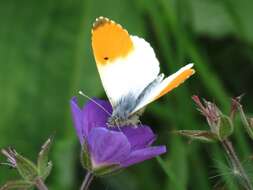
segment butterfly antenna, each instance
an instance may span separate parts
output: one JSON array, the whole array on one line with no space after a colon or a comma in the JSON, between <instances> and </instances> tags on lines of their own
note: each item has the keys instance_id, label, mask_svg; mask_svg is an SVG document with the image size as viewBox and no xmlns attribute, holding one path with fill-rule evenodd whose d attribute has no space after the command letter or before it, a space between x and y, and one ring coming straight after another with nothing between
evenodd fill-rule
<instances>
[{"instance_id":1,"label":"butterfly antenna","mask_svg":"<svg viewBox=\"0 0 253 190\"><path fill-rule=\"evenodd\" d=\"M81 91L79 91L79 94L85 97L94 103L99 107L106 113L110 116L112 116L112 114L107 111L103 106L99 104L94 100L87 95L85 94Z\"/></svg>"},{"instance_id":2,"label":"butterfly antenna","mask_svg":"<svg viewBox=\"0 0 253 190\"><path fill-rule=\"evenodd\" d=\"M112 114L107 111L103 106L99 104L94 100L84 93L85 92L79 91L79 94L85 97L94 103L99 107L106 113L110 116L112 116ZM119 128L119 132L120 130L122 133L122 131L119 125L117 124L116 123L118 130ZM118 119L117 117L116 119Z\"/></svg>"}]
</instances>

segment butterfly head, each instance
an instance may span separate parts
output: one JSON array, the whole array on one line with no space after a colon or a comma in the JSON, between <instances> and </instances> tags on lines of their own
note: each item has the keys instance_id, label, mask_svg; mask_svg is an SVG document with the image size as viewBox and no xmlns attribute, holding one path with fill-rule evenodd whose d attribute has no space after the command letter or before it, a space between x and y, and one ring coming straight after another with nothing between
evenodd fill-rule
<instances>
[{"instance_id":1,"label":"butterfly head","mask_svg":"<svg viewBox=\"0 0 253 190\"><path fill-rule=\"evenodd\" d=\"M137 115L133 115L127 118L120 118L117 116L113 116L109 117L107 125L112 128L117 127L119 128L125 126L131 126L136 127L140 123L139 116L139 115L135 114Z\"/></svg>"}]
</instances>

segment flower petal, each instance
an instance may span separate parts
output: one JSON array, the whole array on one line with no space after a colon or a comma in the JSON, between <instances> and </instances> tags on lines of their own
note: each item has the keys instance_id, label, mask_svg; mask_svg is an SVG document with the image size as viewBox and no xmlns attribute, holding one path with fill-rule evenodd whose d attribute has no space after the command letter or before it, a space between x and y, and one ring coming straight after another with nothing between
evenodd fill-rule
<instances>
[{"instance_id":1,"label":"flower petal","mask_svg":"<svg viewBox=\"0 0 253 190\"><path fill-rule=\"evenodd\" d=\"M145 160L150 159L161 154L165 153L166 151L166 147L164 146L157 146L155 147L150 147L138 150L132 152L128 158L120 163L122 167L127 167L131 165L136 164Z\"/></svg>"},{"instance_id":2,"label":"flower petal","mask_svg":"<svg viewBox=\"0 0 253 190\"><path fill-rule=\"evenodd\" d=\"M82 111L78 106L77 102L77 98L75 97L73 97L70 102L72 115L73 120L75 129L76 129L76 132L80 142L82 145L84 142L84 135L85 137L83 129L84 127L82 121Z\"/></svg>"},{"instance_id":3,"label":"flower petal","mask_svg":"<svg viewBox=\"0 0 253 190\"><path fill-rule=\"evenodd\" d=\"M84 106L82 110L83 110L83 118L84 116L88 123L107 123L108 118L112 112L112 107L108 101L106 101L98 99L93 98L93 101L88 101ZM95 101L96 103L92 102ZM98 106L100 105L101 107ZM104 108L101 108L102 107Z\"/></svg>"},{"instance_id":4,"label":"flower petal","mask_svg":"<svg viewBox=\"0 0 253 190\"><path fill-rule=\"evenodd\" d=\"M126 127L122 128L122 132L126 135L131 145L131 150L134 151L132 150L142 149L152 144L156 138L156 136L150 128L151 127L145 126L141 126L136 128L129 126L131 127Z\"/></svg>"},{"instance_id":5,"label":"flower petal","mask_svg":"<svg viewBox=\"0 0 253 190\"><path fill-rule=\"evenodd\" d=\"M76 132L79 138L80 143L82 144L84 143L84 139L87 138L88 135L92 127L105 127L108 125L106 125L109 115L112 111L112 108L109 102L97 99L93 99L96 103L92 102L94 101L89 101L83 106L82 110L80 109L78 105L77 99L78 98L74 97L71 100L71 110L75 128L76 128ZM101 105L105 110L98 106L97 104ZM105 112L107 111L108 113Z\"/></svg>"},{"instance_id":6,"label":"flower petal","mask_svg":"<svg viewBox=\"0 0 253 190\"><path fill-rule=\"evenodd\" d=\"M93 128L89 134L88 139L89 150L93 164L93 167L96 168L103 166L115 164L118 164L128 156L130 152L130 145L125 135L121 132L111 131L105 128L99 127L95 128Z\"/></svg>"}]
</instances>

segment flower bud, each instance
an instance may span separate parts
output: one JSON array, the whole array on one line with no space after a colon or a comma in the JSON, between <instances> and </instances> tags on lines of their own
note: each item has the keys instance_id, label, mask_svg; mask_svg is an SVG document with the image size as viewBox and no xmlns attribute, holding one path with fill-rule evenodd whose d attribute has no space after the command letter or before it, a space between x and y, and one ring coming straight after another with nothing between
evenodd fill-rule
<instances>
[{"instance_id":1,"label":"flower bud","mask_svg":"<svg viewBox=\"0 0 253 190\"><path fill-rule=\"evenodd\" d=\"M218 107L214 103L204 100L204 104L200 101L199 97L195 95L192 98L198 107L200 111L206 118L207 122L210 127L210 129L211 133L215 134L220 140L223 140L229 136L233 133L233 123L230 117L227 116L222 113ZM235 99L234 102L232 105L232 115L234 115L234 110L237 109Z\"/></svg>"},{"instance_id":2,"label":"flower bud","mask_svg":"<svg viewBox=\"0 0 253 190\"><path fill-rule=\"evenodd\" d=\"M220 119L219 125L218 136L220 140L223 140L228 137L233 133L234 129L233 123L230 117L229 117L225 115L221 114Z\"/></svg>"},{"instance_id":3,"label":"flower bud","mask_svg":"<svg viewBox=\"0 0 253 190\"><path fill-rule=\"evenodd\" d=\"M194 95L192 98L198 107L201 113L205 116L209 126L210 126L211 132L217 134L218 128L219 127L221 111L219 109L214 103L204 100L204 104L201 102L198 96Z\"/></svg>"},{"instance_id":4,"label":"flower bud","mask_svg":"<svg viewBox=\"0 0 253 190\"><path fill-rule=\"evenodd\" d=\"M38 160L36 165L31 161L25 157L19 154L16 150L12 148L2 149L1 152L7 159L7 163L2 163L2 165L7 165L11 167L16 169L22 178L22 180L11 181L7 182L4 186L0 187L0 190L17 189L27 189L37 184L37 181L44 181L49 175L51 171L52 167L52 162L48 161L48 155L52 140L50 139L49 138L43 146L38 156Z\"/></svg>"}]
</instances>

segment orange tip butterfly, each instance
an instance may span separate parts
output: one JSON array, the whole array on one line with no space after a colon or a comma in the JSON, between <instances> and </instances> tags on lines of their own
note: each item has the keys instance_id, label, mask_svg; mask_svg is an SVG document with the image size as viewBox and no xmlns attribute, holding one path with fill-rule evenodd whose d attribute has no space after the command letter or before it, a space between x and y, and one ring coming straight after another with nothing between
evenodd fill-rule
<instances>
[{"instance_id":1,"label":"orange tip butterfly","mask_svg":"<svg viewBox=\"0 0 253 190\"><path fill-rule=\"evenodd\" d=\"M183 67L173 74L165 78L163 73L160 74L160 68L158 60L153 49L148 42L138 36L130 35L122 26L107 18L103 17L98 17L93 25L92 32L92 47L97 67L102 83L113 109L113 112L108 121L108 126L120 126L133 124L134 125L139 122L139 117L142 113L146 105L158 99L178 86L196 72L193 68L192 70L193 64L189 64Z\"/></svg>"}]
</instances>

